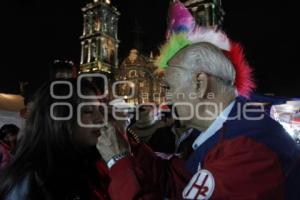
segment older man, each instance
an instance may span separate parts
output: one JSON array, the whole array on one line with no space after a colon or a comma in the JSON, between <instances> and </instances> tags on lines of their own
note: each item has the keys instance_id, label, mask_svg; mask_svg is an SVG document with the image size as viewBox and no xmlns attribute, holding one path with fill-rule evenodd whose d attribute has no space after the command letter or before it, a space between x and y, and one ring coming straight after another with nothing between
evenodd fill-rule
<instances>
[{"instance_id":1,"label":"older man","mask_svg":"<svg viewBox=\"0 0 300 200\"><path fill-rule=\"evenodd\" d=\"M295 187L290 187L292 182L299 182L299 150L296 145L281 126L265 115L257 108L236 92L247 94L249 88L243 91L239 91L240 83L236 82L236 77L244 78L245 82L251 83L250 79L245 79L247 75L240 77L242 72L236 69L240 67L242 69L247 66L234 66L235 62L225 55L219 47L206 42L201 42L185 46L169 60L166 72L166 79L173 97L173 102L178 103L177 110L180 116L187 117L194 111L189 120L183 121L189 126L196 128L202 132L193 145L194 152L190 157L187 163L187 167L194 175L183 191L183 198L190 199L241 199L286 199L299 198ZM178 80L182 84L177 84ZM231 46L232 50L236 47Z\"/></svg>"},{"instance_id":2,"label":"older man","mask_svg":"<svg viewBox=\"0 0 300 200\"><path fill-rule=\"evenodd\" d=\"M167 161L157 158L150 153L142 155L144 151L141 147L138 152L133 148L131 155L127 154L128 150L122 143L112 142L121 150L117 151L103 143L99 149L101 154L109 152L114 164L110 171L112 182L110 189L112 198L133 199L137 198L154 199L160 199L165 196L175 199L251 199L255 200L270 199L300 199L299 191L296 187L300 184L300 151L295 142L289 136L280 125L264 114L264 110L248 101L247 98L254 87L251 76L251 70L244 58L242 48L237 44L232 42L221 32L200 28L196 28L188 33L173 33L166 44L162 49L161 56L157 64L165 69L165 77L170 95L182 123L201 132L192 145L193 152L184 164L174 157ZM109 133L103 133L101 137L108 137Z\"/></svg>"}]
</instances>

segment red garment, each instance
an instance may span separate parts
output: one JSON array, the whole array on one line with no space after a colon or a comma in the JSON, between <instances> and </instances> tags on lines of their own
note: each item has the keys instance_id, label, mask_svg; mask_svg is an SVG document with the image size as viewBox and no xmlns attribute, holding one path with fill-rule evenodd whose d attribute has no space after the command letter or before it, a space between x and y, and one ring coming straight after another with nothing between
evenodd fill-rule
<instances>
[{"instance_id":1,"label":"red garment","mask_svg":"<svg viewBox=\"0 0 300 200\"><path fill-rule=\"evenodd\" d=\"M134 156L125 158L116 163L110 171L111 183L109 188L109 192L113 200L126 199L163 199L163 197L168 197L172 199L182 199L182 192L187 199L236 200L299 200L300 194L298 187L300 182L300 149L288 134L284 130L280 125L267 116L264 116L261 120L250 120L243 117L237 120L229 120L224 123L222 128L220 129L193 152L185 163L175 158L168 160L163 160L157 157L149 150L145 147L141 146L133 149ZM236 103L228 118L235 119L239 110ZM260 112L256 113L251 112L251 119L258 116L262 117ZM237 101L245 105L246 101L238 97ZM193 177L186 171L187 169L193 176Z\"/></svg>"},{"instance_id":2,"label":"red garment","mask_svg":"<svg viewBox=\"0 0 300 200\"><path fill-rule=\"evenodd\" d=\"M4 142L0 141L0 176L2 173L9 164L11 161L12 157L10 153L10 147L6 144Z\"/></svg>"},{"instance_id":3,"label":"red garment","mask_svg":"<svg viewBox=\"0 0 300 200\"><path fill-rule=\"evenodd\" d=\"M106 167L105 163L101 160L100 160L96 162L97 170L98 170L100 183L102 185L96 185L98 186L92 185L90 186L92 191L92 200L110 200L110 198L108 192L108 186L110 181L108 168Z\"/></svg>"},{"instance_id":4,"label":"red garment","mask_svg":"<svg viewBox=\"0 0 300 200\"><path fill-rule=\"evenodd\" d=\"M211 198L209 199L244 200L264 200L268 199L273 200L279 200L284 199L284 192L283 183L284 177L277 155L264 145L258 143L247 137L238 137L219 144L206 155L202 168L210 171L213 175L215 182L215 189Z\"/></svg>"},{"instance_id":5,"label":"red garment","mask_svg":"<svg viewBox=\"0 0 300 200\"><path fill-rule=\"evenodd\" d=\"M278 159L274 153L264 145L256 143L248 138L237 138L220 144L207 154L202 168L208 170L213 174L216 184L213 196L209 199L224 199L237 200L241 199L250 200L262 200L267 199L278 200L283 199L284 190L281 184L277 184L283 181L283 174L280 168ZM158 157L145 145L139 145L133 148L134 157L128 157L121 160L114 165L109 173L111 178L111 182L109 188L109 192L111 199L116 200L120 199L125 200L139 199L152 200L163 199L167 197L175 200L182 199L182 192L189 182L192 176L185 168L184 161L174 157L169 160L164 160ZM263 171L258 171L257 168L264 169Z\"/></svg>"},{"instance_id":6,"label":"red garment","mask_svg":"<svg viewBox=\"0 0 300 200\"><path fill-rule=\"evenodd\" d=\"M184 161L173 156L170 160L165 160L155 155L145 144L132 145L133 158L132 156L124 158L116 163L109 172L111 178L111 182L109 188L109 193L112 200L124 200L143 199L148 200L153 199L158 200L167 197L170 199L181 199L183 189L191 178L191 174L186 171L184 165Z\"/></svg>"}]
</instances>

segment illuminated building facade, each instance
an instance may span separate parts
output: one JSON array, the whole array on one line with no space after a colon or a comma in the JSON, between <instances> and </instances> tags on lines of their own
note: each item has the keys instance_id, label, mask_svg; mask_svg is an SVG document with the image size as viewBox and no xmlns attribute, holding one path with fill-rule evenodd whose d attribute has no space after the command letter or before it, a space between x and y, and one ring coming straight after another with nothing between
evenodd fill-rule
<instances>
[{"instance_id":1,"label":"illuminated building facade","mask_svg":"<svg viewBox=\"0 0 300 200\"><path fill-rule=\"evenodd\" d=\"M222 7L222 1L220 0L181 0L184 4L191 12L196 20L197 24L201 26L220 26L222 25L223 17L225 13Z\"/></svg>"},{"instance_id":2,"label":"illuminated building facade","mask_svg":"<svg viewBox=\"0 0 300 200\"><path fill-rule=\"evenodd\" d=\"M99 72L110 76L108 77L113 77L114 70L118 67L118 46L119 42L118 37L118 19L120 14L115 7L111 5L109 0L94 0L93 2L86 5L82 10L84 19L83 28L83 34L80 39L81 39L81 55L80 72Z\"/></svg>"},{"instance_id":3,"label":"illuminated building facade","mask_svg":"<svg viewBox=\"0 0 300 200\"><path fill-rule=\"evenodd\" d=\"M120 81L124 81L124 84L120 85L118 89L119 95L124 97L129 103L136 104L147 103L151 102L153 103L160 104L164 102L165 98L165 92L163 87L161 87L161 79L155 75L154 71L158 68L154 67L152 55L149 58L139 54L138 50L132 48L129 55L121 64L117 78Z\"/></svg>"}]
</instances>

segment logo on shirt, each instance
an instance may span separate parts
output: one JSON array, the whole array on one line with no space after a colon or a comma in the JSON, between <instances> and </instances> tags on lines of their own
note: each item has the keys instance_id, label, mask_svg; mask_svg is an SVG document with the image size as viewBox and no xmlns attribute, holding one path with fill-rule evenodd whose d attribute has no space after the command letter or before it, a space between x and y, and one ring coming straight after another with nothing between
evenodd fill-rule
<instances>
[{"instance_id":1,"label":"logo on shirt","mask_svg":"<svg viewBox=\"0 0 300 200\"><path fill-rule=\"evenodd\" d=\"M183 198L185 199L189 199L206 200L210 198L214 190L215 186L215 182L212 174L207 170L203 169L204 170L199 170L192 178L189 183L186 187L183 192Z\"/></svg>"}]
</instances>

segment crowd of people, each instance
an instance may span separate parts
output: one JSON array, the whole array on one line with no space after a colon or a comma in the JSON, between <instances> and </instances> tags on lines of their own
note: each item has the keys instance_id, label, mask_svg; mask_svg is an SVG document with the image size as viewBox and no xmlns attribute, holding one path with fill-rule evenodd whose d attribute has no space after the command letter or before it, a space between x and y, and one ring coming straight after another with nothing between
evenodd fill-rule
<instances>
[{"instance_id":1,"label":"crowd of people","mask_svg":"<svg viewBox=\"0 0 300 200\"><path fill-rule=\"evenodd\" d=\"M181 28L169 26L168 39L161 52L156 64L164 70L165 82L169 95L170 105L153 109L148 106L131 106L122 99L111 99L101 98L103 86L88 79L80 78L80 89L82 94L78 94L78 80L70 63L63 73L53 73L49 81L42 86L33 96L26 123L25 132L17 142L18 128L12 124L1 127L0 158L0 199L7 200L93 200L176 199L277 200L298 200L300 196L300 150L296 143L280 125L263 112L262 108L252 104L249 95L253 90L255 85L252 79L251 68L247 63L240 45L233 42L220 30L199 28L194 24L187 26L177 21ZM182 12L189 12L178 0L173 5ZM64 80L63 84L56 84L58 80Z\"/></svg>"}]
</instances>

